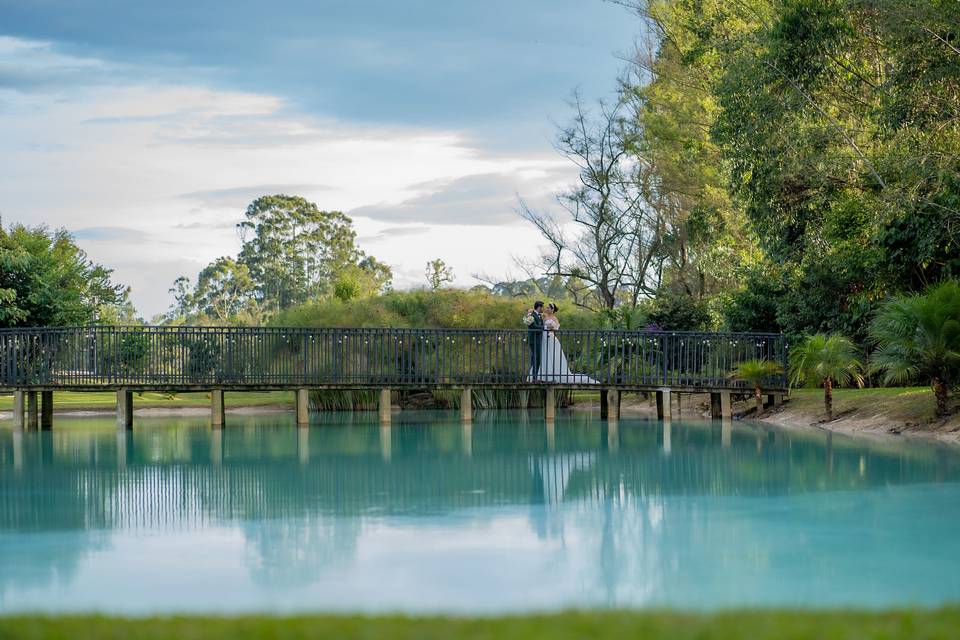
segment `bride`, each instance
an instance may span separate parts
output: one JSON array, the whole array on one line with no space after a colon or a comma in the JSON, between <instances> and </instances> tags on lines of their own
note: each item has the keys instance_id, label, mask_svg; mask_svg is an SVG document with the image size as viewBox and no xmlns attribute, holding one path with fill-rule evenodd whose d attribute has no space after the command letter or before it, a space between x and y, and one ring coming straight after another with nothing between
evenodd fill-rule
<instances>
[{"instance_id":1,"label":"bride","mask_svg":"<svg viewBox=\"0 0 960 640\"><path fill-rule=\"evenodd\" d=\"M560 329L560 323L557 316L558 308L554 303L549 303L544 312L544 325L541 371L537 379L541 381L575 384L599 384L597 381L583 374L574 373L570 371L567 359L559 340L553 332Z\"/></svg>"}]
</instances>

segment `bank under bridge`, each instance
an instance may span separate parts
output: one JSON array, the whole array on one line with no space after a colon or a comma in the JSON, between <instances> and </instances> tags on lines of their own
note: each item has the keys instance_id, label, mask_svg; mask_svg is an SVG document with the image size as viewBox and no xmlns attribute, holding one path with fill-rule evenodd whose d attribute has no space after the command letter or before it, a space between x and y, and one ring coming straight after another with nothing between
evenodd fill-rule
<instances>
[{"instance_id":1,"label":"bank under bridge","mask_svg":"<svg viewBox=\"0 0 960 640\"><path fill-rule=\"evenodd\" d=\"M527 330L283 328L279 327L93 326L0 329L0 390L14 393L13 426L50 428L54 391L116 391L118 425L132 426L133 394L138 391L210 392L212 425L224 424L224 392L295 390L297 423L308 423L310 390L378 390L380 422L390 423L392 389L455 389L461 392L461 418L471 420L473 389L525 389L544 394L545 418L553 420L557 390L593 390L600 394L605 418L617 418L622 392L656 393L659 417L671 418L671 394L709 393L715 418L730 417L731 395L753 392L751 385L730 376L739 363L754 359L774 360L787 370L787 345L783 334L652 331L556 331L548 340L558 340L569 363L564 370L554 358L544 357L538 375L531 375L531 334ZM788 388L785 373L764 379L761 391L777 404Z\"/></svg>"}]
</instances>

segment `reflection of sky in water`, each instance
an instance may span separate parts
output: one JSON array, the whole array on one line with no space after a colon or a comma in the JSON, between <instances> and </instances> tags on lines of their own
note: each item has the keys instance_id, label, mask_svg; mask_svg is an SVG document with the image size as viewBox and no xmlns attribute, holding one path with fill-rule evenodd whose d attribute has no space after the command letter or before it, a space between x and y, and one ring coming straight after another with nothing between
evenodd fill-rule
<instances>
[{"instance_id":1,"label":"reflection of sky in water","mask_svg":"<svg viewBox=\"0 0 960 640\"><path fill-rule=\"evenodd\" d=\"M815 431L788 432L745 425L674 424L666 434L659 423L624 419L615 430L585 417L563 418L549 431L534 419L517 414L479 415L471 429L425 414L404 414L393 429L379 429L362 416L324 417L333 424L297 430L280 417L235 419L223 432L211 432L198 420L144 419L133 433L117 433L109 420L63 420L52 434L0 432L0 609L124 611L369 610L488 612L596 605L710 607L734 605L934 604L960 598L960 580L950 559L960 557L960 454L948 447L927 443L852 440Z\"/></svg>"}]
</instances>

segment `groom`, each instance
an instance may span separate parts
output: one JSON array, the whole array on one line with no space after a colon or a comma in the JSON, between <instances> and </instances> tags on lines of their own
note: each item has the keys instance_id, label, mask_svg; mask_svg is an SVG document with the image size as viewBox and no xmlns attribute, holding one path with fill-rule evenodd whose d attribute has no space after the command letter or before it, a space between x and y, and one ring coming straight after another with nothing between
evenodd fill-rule
<instances>
[{"instance_id":1,"label":"groom","mask_svg":"<svg viewBox=\"0 0 960 640\"><path fill-rule=\"evenodd\" d=\"M544 323L542 312L544 302L537 300L534 304L531 314L534 322L529 325L528 334L528 341L531 354L531 376L534 381L538 380L542 361L542 355Z\"/></svg>"}]
</instances>

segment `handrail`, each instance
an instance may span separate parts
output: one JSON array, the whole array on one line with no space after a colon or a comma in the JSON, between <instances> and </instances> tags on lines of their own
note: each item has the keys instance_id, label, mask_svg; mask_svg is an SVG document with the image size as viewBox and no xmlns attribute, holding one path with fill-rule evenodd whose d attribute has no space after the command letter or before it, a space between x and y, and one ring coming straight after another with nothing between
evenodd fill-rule
<instances>
[{"instance_id":1,"label":"handrail","mask_svg":"<svg viewBox=\"0 0 960 640\"><path fill-rule=\"evenodd\" d=\"M540 343L540 372L532 376L537 339L526 329L335 328L272 327L128 326L97 326L0 329L0 387L185 389L198 387L221 388L383 387L526 386L545 383L575 387L742 389L745 383L731 379L730 372L742 361L759 358L778 361L786 371L786 341L782 334L683 332L678 331L566 330L553 332ZM786 389L786 375L776 375L764 382L764 389ZM564 368L555 343L561 348L569 366Z\"/></svg>"}]
</instances>

